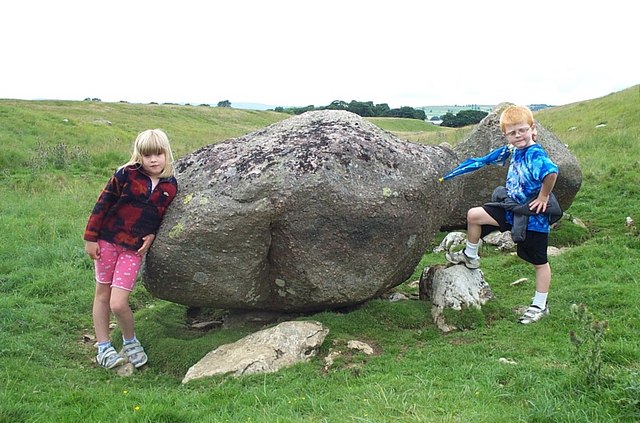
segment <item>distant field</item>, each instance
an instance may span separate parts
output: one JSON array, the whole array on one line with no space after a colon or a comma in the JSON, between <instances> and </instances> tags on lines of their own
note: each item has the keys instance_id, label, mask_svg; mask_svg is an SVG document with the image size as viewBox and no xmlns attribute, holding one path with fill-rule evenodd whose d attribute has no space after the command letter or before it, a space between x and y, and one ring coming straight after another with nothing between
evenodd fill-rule
<instances>
[{"instance_id":1,"label":"distant field","mask_svg":"<svg viewBox=\"0 0 640 423\"><path fill-rule=\"evenodd\" d=\"M453 114L457 114L460 110L478 110L482 111L489 112L496 106L494 105L436 105L432 106L424 106L419 108L424 110L428 118L435 116L441 116L449 112Z\"/></svg>"},{"instance_id":2,"label":"distant field","mask_svg":"<svg viewBox=\"0 0 640 423\"><path fill-rule=\"evenodd\" d=\"M394 118L372 117L366 119L375 125L388 131L395 132L430 132L443 130L439 127L423 120L404 118Z\"/></svg>"}]
</instances>

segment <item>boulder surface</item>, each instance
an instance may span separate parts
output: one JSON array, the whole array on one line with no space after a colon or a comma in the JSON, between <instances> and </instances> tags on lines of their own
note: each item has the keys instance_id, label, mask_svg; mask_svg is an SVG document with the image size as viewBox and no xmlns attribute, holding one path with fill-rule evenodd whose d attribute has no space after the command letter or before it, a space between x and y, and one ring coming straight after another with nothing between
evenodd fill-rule
<instances>
[{"instance_id":1,"label":"boulder surface","mask_svg":"<svg viewBox=\"0 0 640 423\"><path fill-rule=\"evenodd\" d=\"M296 116L242 137L202 148L176 161L176 175L180 185L180 192L167 212L153 246L148 254L142 280L147 289L157 297L186 305L245 310L312 311L354 305L375 297L402 283L412 274L438 229L443 226L459 197L458 184L441 184L438 179L457 159L455 153L445 146L425 146L404 141L352 113L341 111L315 111Z\"/></svg>"}]
</instances>

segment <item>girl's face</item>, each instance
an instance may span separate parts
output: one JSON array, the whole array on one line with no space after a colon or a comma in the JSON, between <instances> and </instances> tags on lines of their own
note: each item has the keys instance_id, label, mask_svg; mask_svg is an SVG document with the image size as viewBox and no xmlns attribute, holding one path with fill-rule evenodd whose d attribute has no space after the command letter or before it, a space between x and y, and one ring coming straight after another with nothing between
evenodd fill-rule
<instances>
[{"instance_id":1,"label":"girl's face","mask_svg":"<svg viewBox=\"0 0 640 423\"><path fill-rule=\"evenodd\" d=\"M162 173L164 169L166 164L166 159L165 154L166 153L162 152L158 154L150 154L142 156L142 166L145 173L151 177L158 177Z\"/></svg>"},{"instance_id":2,"label":"girl's face","mask_svg":"<svg viewBox=\"0 0 640 423\"><path fill-rule=\"evenodd\" d=\"M535 128L535 124L530 126L526 122L524 123L510 124L506 125L504 134L510 144L519 149L525 148L533 144L537 135L537 129Z\"/></svg>"}]
</instances>

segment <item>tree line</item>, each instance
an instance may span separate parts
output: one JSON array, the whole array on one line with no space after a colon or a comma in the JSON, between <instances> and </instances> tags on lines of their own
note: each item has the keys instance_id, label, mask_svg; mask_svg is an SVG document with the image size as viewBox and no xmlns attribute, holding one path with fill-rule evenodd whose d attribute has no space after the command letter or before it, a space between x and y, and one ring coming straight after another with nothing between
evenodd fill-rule
<instances>
[{"instance_id":1,"label":"tree line","mask_svg":"<svg viewBox=\"0 0 640 423\"><path fill-rule=\"evenodd\" d=\"M479 123L488 113L483 111L477 110L462 110L455 114L448 112L441 116L442 122L440 126L451 127L457 128L475 124Z\"/></svg>"},{"instance_id":2,"label":"tree line","mask_svg":"<svg viewBox=\"0 0 640 423\"><path fill-rule=\"evenodd\" d=\"M351 112L363 117L384 117L405 118L422 120L426 120L426 115L423 109L416 109L408 106L392 109L387 103L375 104L370 101L363 102L354 100L348 103L340 100L335 100L330 105L317 107L311 105L304 107L276 107L273 111L298 115L309 111L324 110L343 110ZM469 125L476 124L482 120L489 113L479 110L462 110L455 114L448 112L441 117L442 121L441 126L450 127L461 127ZM231 102L228 100L224 100L217 103L217 107L231 107Z\"/></svg>"},{"instance_id":3,"label":"tree line","mask_svg":"<svg viewBox=\"0 0 640 423\"><path fill-rule=\"evenodd\" d=\"M294 114L298 115L308 111L321 110L345 110L359 115L363 117L388 117L405 118L425 120L426 116L424 110L406 106L392 109L387 103L375 104L369 100L365 102L353 100L349 103L340 100L336 100L326 106L315 107L313 104L305 107L293 107L291 108L277 107L273 111Z\"/></svg>"}]
</instances>

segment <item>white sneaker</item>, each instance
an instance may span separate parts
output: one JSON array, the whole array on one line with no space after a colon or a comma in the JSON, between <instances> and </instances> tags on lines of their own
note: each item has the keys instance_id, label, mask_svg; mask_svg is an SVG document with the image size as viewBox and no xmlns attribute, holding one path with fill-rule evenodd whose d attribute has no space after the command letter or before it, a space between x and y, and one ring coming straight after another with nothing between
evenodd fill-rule
<instances>
[{"instance_id":1,"label":"white sneaker","mask_svg":"<svg viewBox=\"0 0 640 423\"><path fill-rule=\"evenodd\" d=\"M464 251L464 250L456 252L447 252L445 255L446 260L453 264L464 264L467 268L472 269L476 269L480 267L480 257L472 258L468 257Z\"/></svg>"},{"instance_id":2,"label":"white sneaker","mask_svg":"<svg viewBox=\"0 0 640 423\"><path fill-rule=\"evenodd\" d=\"M137 340L132 343L124 345L122 350L122 354L126 356L129 362L136 368L140 367L147 363L148 358L142 346Z\"/></svg>"},{"instance_id":3,"label":"white sneaker","mask_svg":"<svg viewBox=\"0 0 640 423\"><path fill-rule=\"evenodd\" d=\"M96 362L103 367L109 369L125 364L126 362L125 358L118 354L115 349L111 346L96 356Z\"/></svg>"},{"instance_id":4,"label":"white sneaker","mask_svg":"<svg viewBox=\"0 0 640 423\"><path fill-rule=\"evenodd\" d=\"M524 313L522 317L518 321L519 323L524 324L528 324L536 322L540 320L544 317L549 314L549 310L548 306L543 310L537 306L531 305Z\"/></svg>"}]
</instances>

